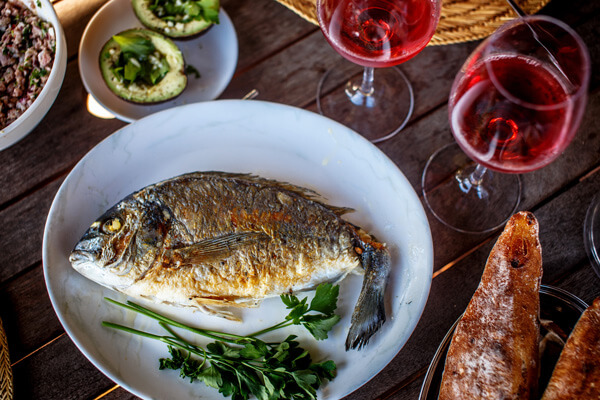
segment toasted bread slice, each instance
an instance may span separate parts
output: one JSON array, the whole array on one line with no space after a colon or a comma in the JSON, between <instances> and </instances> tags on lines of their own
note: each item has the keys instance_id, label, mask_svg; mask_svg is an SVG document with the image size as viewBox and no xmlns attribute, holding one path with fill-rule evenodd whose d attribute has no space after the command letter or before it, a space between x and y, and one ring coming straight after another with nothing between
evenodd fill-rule
<instances>
[{"instance_id":1,"label":"toasted bread slice","mask_svg":"<svg viewBox=\"0 0 600 400\"><path fill-rule=\"evenodd\" d=\"M600 298L597 298L587 310L583 313L569 337L563 349L544 394L542 400L576 399L581 400L600 399Z\"/></svg>"},{"instance_id":2,"label":"toasted bread slice","mask_svg":"<svg viewBox=\"0 0 600 400\"><path fill-rule=\"evenodd\" d=\"M489 256L479 285L455 330L446 360L439 396L439 400L494 399L529 399L536 394L539 366L539 291L542 273L542 260L537 221L532 213L520 212L511 217Z\"/></svg>"}]
</instances>

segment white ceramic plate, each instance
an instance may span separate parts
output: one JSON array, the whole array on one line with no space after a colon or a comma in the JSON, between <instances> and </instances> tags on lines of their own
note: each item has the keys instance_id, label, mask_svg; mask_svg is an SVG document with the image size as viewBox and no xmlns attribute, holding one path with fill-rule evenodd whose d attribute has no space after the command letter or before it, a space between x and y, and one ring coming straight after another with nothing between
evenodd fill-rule
<instances>
[{"instance_id":1,"label":"white ceramic plate","mask_svg":"<svg viewBox=\"0 0 600 400\"><path fill-rule=\"evenodd\" d=\"M172 100L152 105L139 105L121 99L108 89L102 77L99 65L99 55L103 46L113 35L130 28L142 28L143 26L136 17L131 5L131 0L111 0L98 10L88 24L81 39L79 51L79 64L82 81L88 93L92 95L97 102L121 120L131 122L158 111L180 105L216 99L228 85L235 71L238 55L238 43L236 33L231 20L225 11L221 8L219 16L220 23L213 26L199 37L186 40L174 40L175 44L179 47L183 54L186 64L195 67L201 75L198 79L192 74L188 75L188 85L181 95Z\"/></svg>"},{"instance_id":2,"label":"white ceramic plate","mask_svg":"<svg viewBox=\"0 0 600 400\"><path fill-rule=\"evenodd\" d=\"M124 127L92 149L73 169L57 193L48 216L44 234L43 261L46 283L52 303L66 331L82 352L104 373L123 387L141 397L157 399L223 398L216 390L179 378L177 371L158 371L158 358L168 356L165 344L101 327L103 320L134 326L139 329L161 332L154 322L106 303L102 296L125 300L124 296L91 282L72 269L68 260L70 251L90 224L108 208L128 194L149 184L190 171L215 170L255 174L304 186L318 191L333 205L353 207L356 211L344 217L361 226L389 245L394 260L387 295L388 321L363 350L345 352L344 345L351 315L363 279L357 275L348 277L341 283L338 311L343 317L326 341L317 342L300 328L291 327L285 332L275 332L271 339L283 340L287 334L296 334L316 360L331 359L338 364L338 377L319 392L322 399L338 399L357 389L384 368L404 345L415 327L425 305L432 279L433 249L428 222L420 201L410 184L392 161L366 139L341 125L314 113L284 105L250 100L221 100L178 107L157 113ZM160 306L150 306L181 320L207 328L247 334L278 322L287 314L281 300L274 298L263 302L259 308L242 310L243 324L196 312Z\"/></svg>"},{"instance_id":3,"label":"white ceramic plate","mask_svg":"<svg viewBox=\"0 0 600 400\"><path fill-rule=\"evenodd\" d=\"M30 10L36 12L39 17L51 23L54 27L56 42L56 49L54 62L48 79L38 97L24 113L16 120L5 128L0 130L0 151L12 145L24 137L34 129L46 114L54 102L59 92L62 85L66 69L67 61L67 46L65 37L62 26L50 1L46 0L32 1L25 0L21 2L28 6Z\"/></svg>"}]
</instances>

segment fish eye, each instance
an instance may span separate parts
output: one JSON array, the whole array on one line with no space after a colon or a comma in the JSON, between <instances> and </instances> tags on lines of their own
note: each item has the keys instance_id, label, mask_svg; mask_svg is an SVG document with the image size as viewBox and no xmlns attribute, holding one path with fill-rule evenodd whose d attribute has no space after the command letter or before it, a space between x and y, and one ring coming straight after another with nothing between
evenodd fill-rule
<instances>
[{"instance_id":1,"label":"fish eye","mask_svg":"<svg viewBox=\"0 0 600 400\"><path fill-rule=\"evenodd\" d=\"M102 231L107 234L110 234L118 232L122 227L122 226L121 222L119 218L111 218L103 223L102 227Z\"/></svg>"}]
</instances>

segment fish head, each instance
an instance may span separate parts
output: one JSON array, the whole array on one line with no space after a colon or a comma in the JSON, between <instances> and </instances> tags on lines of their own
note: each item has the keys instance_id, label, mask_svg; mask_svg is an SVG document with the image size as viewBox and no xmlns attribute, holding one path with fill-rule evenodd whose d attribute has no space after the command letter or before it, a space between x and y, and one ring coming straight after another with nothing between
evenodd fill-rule
<instances>
[{"instance_id":1,"label":"fish head","mask_svg":"<svg viewBox=\"0 0 600 400\"><path fill-rule=\"evenodd\" d=\"M121 202L107 211L95 221L90 226L71 252L69 259L73 268L86 277L104 286L117 290L130 286L140 274L131 267L135 264L136 253L135 248L136 234L139 228L142 212L130 202Z\"/></svg>"}]
</instances>

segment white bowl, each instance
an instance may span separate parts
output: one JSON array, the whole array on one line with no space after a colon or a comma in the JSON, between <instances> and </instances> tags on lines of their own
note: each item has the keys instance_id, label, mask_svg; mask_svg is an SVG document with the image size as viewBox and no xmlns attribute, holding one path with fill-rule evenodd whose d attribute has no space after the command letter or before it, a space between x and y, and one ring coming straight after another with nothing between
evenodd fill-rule
<instances>
[{"instance_id":1,"label":"white bowl","mask_svg":"<svg viewBox=\"0 0 600 400\"><path fill-rule=\"evenodd\" d=\"M54 27L56 42L56 49L54 62L49 77L40 94L27 110L16 120L0 131L0 151L12 145L21 139L34 129L46 114L57 97L63 81L66 69L67 61L67 48L65 36L62 27L54 9L49 0L21 0L27 7L37 13L39 17L51 23Z\"/></svg>"}]
</instances>

